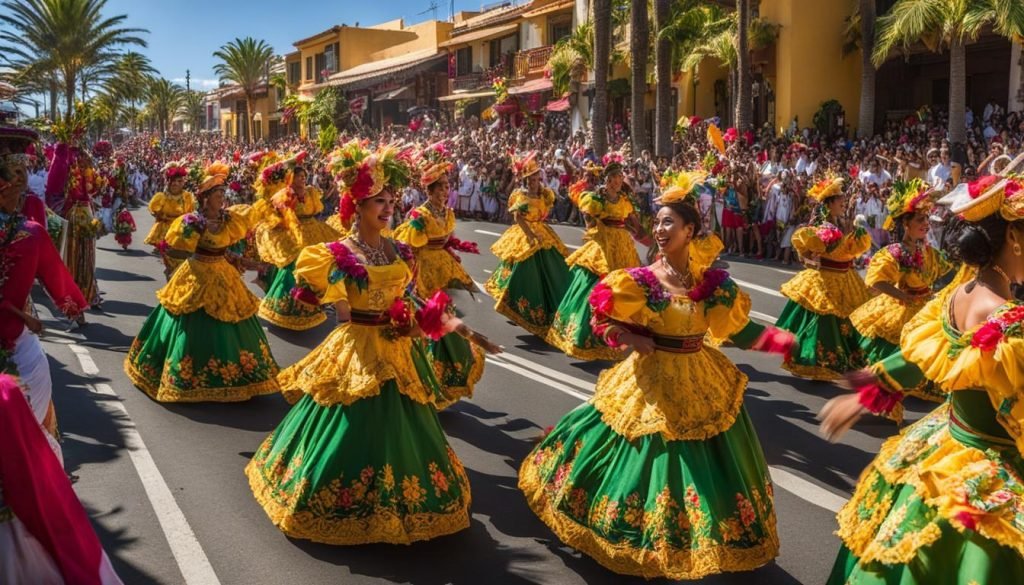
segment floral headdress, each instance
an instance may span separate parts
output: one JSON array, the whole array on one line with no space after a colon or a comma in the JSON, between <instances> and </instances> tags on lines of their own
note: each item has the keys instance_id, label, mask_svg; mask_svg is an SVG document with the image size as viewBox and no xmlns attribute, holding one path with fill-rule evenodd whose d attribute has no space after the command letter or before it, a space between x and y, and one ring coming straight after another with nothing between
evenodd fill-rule
<instances>
[{"instance_id":1,"label":"floral headdress","mask_svg":"<svg viewBox=\"0 0 1024 585\"><path fill-rule=\"evenodd\" d=\"M679 172L668 172L663 175L661 181L662 193L657 202L662 205L682 201L695 196L695 190L706 179L706 174L702 171L681 171Z\"/></svg>"},{"instance_id":2,"label":"floral headdress","mask_svg":"<svg viewBox=\"0 0 1024 585\"><path fill-rule=\"evenodd\" d=\"M384 184L396 190L402 189L412 183L415 173L414 152L411 147L392 143L382 146L376 152L377 165L382 169L384 176Z\"/></svg>"},{"instance_id":3,"label":"floral headdress","mask_svg":"<svg viewBox=\"0 0 1024 585\"><path fill-rule=\"evenodd\" d=\"M170 181L175 178L181 177L183 178L188 176L189 172L187 164L182 161L170 161L163 166L162 171L166 180Z\"/></svg>"},{"instance_id":4,"label":"floral headdress","mask_svg":"<svg viewBox=\"0 0 1024 585\"><path fill-rule=\"evenodd\" d=\"M285 182L290 187L293 181L295 170L301 166L309 154L304 150L301 150L291 156L280 163L285 168Z\"/></svg>"},{"instance_id":5,"label":"floral headdress","mask_svg":"<svg viewBox=\"0 0 1024 585\"><path fill-rule=\"evenodd\" d=\"M1001 173L1011 176L990 175L981 177L975 181L968 183L966 190L955 190L956 194L950 202L950 210L965 220L972 222L978 222L997 212L1008 221L1024 220L1024 177L1010 174L1024 161L1024 154L1021 154L1005 167Z\"/></svg>"},{"instance_id":6,"label":"floral headdress","mask_svg":"<svg viewBox=\"0 0 1024 585\"><path fill-rule=\"evenodd\" d=\"M886 203L889 214L883 225L884 230L890 231L895 228L897 219L907 214L913 214L919 211L926 211L933 205L930 196L931 192L926 184L921 180L916 178L906 181L897 181L893 183L892 192Z\"/></svg>"},{"instance_id":7,"label":"floral headdress","mask_svg":"<svg viewBox=\"0 0 1024 585\"><path fill-rule=\"evenodd\" d=\"M113 154L113 146L109 141L101 140L95 143L92 148L92 155L96 158L101 159L105 159Z\"/></svg>"},{"instance_id":8,"label":"floral headdress","mask_svg":"<svg viewBox=\"0 0 1024 585\"><path fill-rule=\"evenodd\" d=\"M5 162L19 164L28 164L37 152L35 144L39 137L37 132L28 128L5 126L0 126L0 152L8 149L9 153L0 154L0 162Z\"/></svg>"},{"instance_id":9,"label":"floral headdress","mask_svg":"<svg viewBox=\"0 0 1024 585\"><path fill-rule=\"evenodd\" d=\"M270 197L286 185L287 171L282 158L277 152L270 151L261 153L257 153L250 158L250 164L255 164L257 171L257 177L253 186L256 194L259 198L266 199Z\"/></svg>"},{"instance_id":10,"label":"floral headdress","mask_svg":"<svg viewBox=\"0 0 1024 585\"><path fill-rule=\"evenodd\" d=\"M807 192L807 195L816 202L821 203L830 198L842 194L843 178L838 175L829 175L815 183Z\"/></svg>"},{"instance_id":11,"label":"floral headdress","mask_svg":"<svg viewBox=\"0 0 1024 585\"><path fill-rule=\"evenodd\" d=\"M438 142L427 147L419 152L416 156L419 176L419 182L422 187L426 188L439 180L451 170L452 164L449 159L449 154L444 142Z\"/></svg>"},{"instance_id":12,"label":"floral headdress","mask_svg":"<svg viewBox=\"0 0 1024 585\"><path fill-rule=\"evenodd\" d=\"M613 151L606 154L602 158L603 172L602 170L603 177L607 178L617 173L621 173L623 169L623 165L624 159L621 153Z\"/></svg>"},{"instance_id":13,"label":"floral headdress","mask_svg":"<svg viewBox=\"0 0 1024 585\"><path fill-rule=\"evenodd\" d=\"M206 166L203 171L203 178L197 191L197 194L201 195L217 187L222 186L226 183L231 171L230 166L226 163L220 161L216 161Z\"/></svg>"},{"instance_id":14,"label":"floral headdress","mask_svg":"<svg viewBox=\"0 0 1024 585\"><path fill-rule=\"evenodd\" d=\"M383 167L379 165L376 155L367 148L367 143L355 139L334 150L329 159L328 168L339 185L341 196L339 203L339 214L346 225L350 222L355 213L356 203L375 195L383 189L386 183L386 179Z\"/></svg>"},{"instance_id":15,"label":"floral headdress","mask_svg":"<svg viewBox=\"0 0 1024 585\"><path fill-rule=\"evenodd\" d=\"M514 155L512 166L516 176L522 180L541 171L540 167L536 160L537 151L530 151L516 158Z\"/></svg>"}]
</instances>

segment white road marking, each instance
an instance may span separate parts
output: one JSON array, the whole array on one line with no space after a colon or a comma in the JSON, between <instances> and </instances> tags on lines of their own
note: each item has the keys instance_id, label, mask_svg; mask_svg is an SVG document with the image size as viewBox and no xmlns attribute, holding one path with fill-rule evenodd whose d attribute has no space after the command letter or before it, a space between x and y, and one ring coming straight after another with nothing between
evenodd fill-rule
<instances>
[{"instance_id":1,"label":"white road marking","mask_svg":"<svg viewBox=\"0 0 1024 585\"><path fill-rule=\"evenodd\" d=\"M113 388L105 383L87 384L93 391L115 398L104 403L116 410L124 422L120 429L131 461L137 473L186 584L191 585L219 585L220 582L207 557L141 437L137 431L133 421ZM87 348L73 343L70 348L77 358L84 374L89 377L95 377L100 373Z\"/></svg>"},{"instance_id":2,"label":"white road marking","mask_svg":"<svg viewBox=\"0 0 1024 585\"><path fill-rule=\"evenodd\" d=\"M493 274L493 271L491 270L484 269L483 271L488 274Z\"/></svg>"},{"instance_id":3,"label":"white road marking","mask_svg":"<svg viewBox=\"0 0 1024 585\"><path fill-rule=\"evenodd\" d=\"M582 393L558 382L547 378L529 370L509 363L498 358L501 356L487 356L485 361L511 371L527 378L541 383L552 388L583 401L589 400L591 396Z\"/></svg>"},{"instance_id":4,"label":"white road marking","mask_svg":"<svg viewBox=\"0 0 1024 585\"><path fill-rule=\"evenodd\" d=\"M733 281L740 286L747 289L754 290L773 296L781 298L786 298L778 290L772 289L759 285L734 278Z\"/></svg>"},{"instance_id":5,"label":"white road marking","mask_svg":"<svg viewBox=\"0 0 1024 585\"><path fill-rule=\"evenodd\" d=\"M490 231L484 230L475 229L474 232L480 234L487 235L495 237L501 237L502 234Z\"/></svg>"},{"instance_id":6,"label":"white road marking","mask_svg":"<svg viewBox=\"0 0 1024 585\"><path fill-rule=\"evenodd\" d=\"M780 487L800 498L815 504L834 513L838 512L846 503L847 499L822 488L811 482L782 468L769 466L773 482Z\"/></svg>"},{"instance_id":7,"label":"white road marking","mask_svg":"<svg viewBox=\"0 0 1024 585\"><path fill-rule=\"evenodd\" d=\"M489 297L491 296L485 289L483 284L479 282L474 280L473 282L475 283L478 288L481 295Z\"/></svg>"},{"instance_id":8,"label":"white road marking","mask_svg":"<svg viewBox=\"0 0 1024 585\"><path fill-rule=\"evenodd\" d=\"M778 319L772 316L758 311L750 310L749 312L749 316L758 320L771 324L775 324Z\"/></svg>"},{"instance_id":9,"label":"white road marking","mask_svg":"<svg viewBox=\"0 0 1024 585\"><path fill-rule=\"evenodd\" d=\"M563 382L579 387L593 388L593 384L570 375L548 369L538 364L531 364L529 369L503 361L501 357L520 363L528 361L522 358L505 353L498 356L488 356L486 361L584 401L588 401L592 396L572 389ZM829 511L836 512L846 503L846 499L782 468L769 466L773 481L776 485L802 499ZM555 373L555 380L539 372L545 370Z\"/></svg>"},{"instance_id":10,"label":"white road marking","mask_svg":"<svg viewBox=\"0 0 1024 585\"><path fill-rule=\"evenodd\" d=\"M555 380L561 381L585 391L592 393L595 384L572 376L566 375L558 371L536 363L528 359L520 357L512 353L506 351L498 356L501 358Z\"/></svg>"}]
</instances>

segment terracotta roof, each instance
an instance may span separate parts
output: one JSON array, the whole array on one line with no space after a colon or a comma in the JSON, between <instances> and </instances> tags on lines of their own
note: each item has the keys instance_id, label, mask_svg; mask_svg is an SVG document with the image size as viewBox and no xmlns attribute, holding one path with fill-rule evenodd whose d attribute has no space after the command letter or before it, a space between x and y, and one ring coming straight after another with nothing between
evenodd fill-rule
<instances>
[{"instance_id":1,"label":"terracotta roof","mask_svg":"<svg viewBox=\"0 0 1024 585\"><path fill-rule=\"evenodd\" d=\"M463 34L457 36L453 35L449 40L441 43L437 46L444 48L454 46L459 44L483 40L518 30L519 25L514 23L487 28L479 29Z\"/></svg>"},{"instance_id":2,"label":"terracotta roof","mask_svg":"<svg viewBox=\"0 0 1024 585\"><path fill-rule=\"evenodd\" d=\"M368 62L333 75L324 83L319 86L339 86L345 89L354 89L371 84L379 78L403 72L415 72L419 69L431 66L440 61L447 61L447 53L437 53L434 49L422 49L392 58Z\"/></svg>"}]
</instances>

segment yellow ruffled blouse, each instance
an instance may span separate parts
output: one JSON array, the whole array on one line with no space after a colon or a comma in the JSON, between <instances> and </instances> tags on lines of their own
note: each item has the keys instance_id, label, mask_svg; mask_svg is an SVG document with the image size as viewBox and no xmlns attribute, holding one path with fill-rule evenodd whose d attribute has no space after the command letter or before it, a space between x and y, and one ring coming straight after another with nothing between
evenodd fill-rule
<instances>
[{"instance_id":1,"label":"yellow ruffled blouse","mask_svg":"<svg viewBox=\"0 0 1024 585\"><path fill-rule=\"evenodd\" d=\"M599 377L592 403L602 414L602 420L617 433L629 439L660 432L666 440L699 440L709 438L731 428L738 414L748 378L719 350L704 343L695 353L676 353L658 350L646 356L633 352L628 358L606 370ZM607 313L609 320L645 330L653 336L702 338L708 333L717 338L728 338L742 331L749 323L748 315L751 305L749 297L728 277L705 299L694 301L690 297L670 295L647 267L614 271L604 278L595 290L595 295L605 295L610 290L611 306ZM712 271L692 274L700 284Z\"/></svg>"},{"instance_id":2,"label":"yellow ruffled blouse","mask_svg":"<svg viewBox=\"0 0 1024 585\"><path fill-rule=\"evenodd\" d=\"M475 284L455 255L444 247L455 231L456 219L453 209L446 208L444 217L437 217L428 205L422 205L412 211L406 221L395 230L394 238L407 244L412 247L418 268L417 283L417 293L423 298L428 298L437 290L459 287L469 290L476 290Z\"/></svg>"},{"instance_id":3,"label":"yellow ruffled blouse","mask_svg":"<svg viewBox=\"0 0 1024 585\"><path fill-rule=\"evenodd\" d=\"M262 260L281 268L294 262L303 248L313 245L333 241L342 237L339 232L317 217L324 209L322 192L315 187L307 186L303 197L295 201L294 208L287 203L291 196L288 188L280 190L272 196L270 200L260 200L255 205L262 219L255 231L256 246Z\"/></svg>"},{"instance_id":4,"label":"yellow ruffled blouse","mask_svg":"<svg viewBox=\"0 0 1024 585\"><path fill-rule=\"evenodd\" d=\"M804 269L782 286L781 293L807 310L820 315L833 315L840 318L846 318L869 299L870 295L864 282L853 268L842 270L834 270L824 266L816 269ZM830 224L819 226L808 226L796 230L792 237L792 245L801 256L807 257L816 256L825 264L830 262L841 263L850 263L868 251L871 246L871 237L864 229L857 228L829 245L823 239L826 231L838 229Z\"/></svg>"},{"instance_id":5,"label":"yellow ruffled blouse","mask_svg":"<svg viewBox=\"0 0 1024 585\"><path fill-rule=\"evenodd\" d=\"M224 219L219 228L202 231L196 223L203 221L199 213L195 212L183 215L171 223L164 239L172 249L194 254L176 270L167 284L156 293L158 301L170 314L183 315L202 309L211 317L224 322L236 323L252 317L258 311L259 299L249 291L236 268L227 261L225 255L227 248L245 237L252 224L252 208L247 205L237 205L224 210Z\"/></svg>"},{"instance_id":6,"label":"yellow ruffled blouse","mask_svg":"<svg viewBox=\"0 0 1024 585\"><path fill-rule=\"evenodd\" d=\"M555 195L553 191L542 187L540 197L529 197L523 189L517 189L510 196L508 206L509 212L523 218L527 222L539 241L536 245L530 245L526 236L519 224L512 224L490 249L499 260L508 263L522 262L538 251L553 248L565 257L568 253L567 249L553 229L545 221L555 202Z\"/></svg>"},{"instance_id":7,"label":"yellow ruffled blouse","mask_svg":"<svg viewBox=\"0 0 1024 585\"><path fill-rule=\"evenodd\" d=\"M423 404L431 403L434 395L418 375L412 356L415 350L412 338L404 336L391 338L383 326L359 324L350 321L338 325L319 346L298 362L280 373L278 379L286 398L293 402L304 393L309 394L320 405L350 404L361 399L378 395L383 384L394 379L400 392L416 402ZM400 244L400 254L393 263L383 266L366 265L355 260L365 272L365 277L358 278L346 271L339 257L356 259L341 241L307 247L300 253L294 273L298 283L310 289L321 304L347 303L351 311L366 314L384 314L395 300L405 296L405 291L413 276L413 260L411 250Z\"/></svg>"},{"instance_id":8,"label":"yellow ruffled blouse","mask_svg":"<svg viewBox=\"0 0 1024 585\"><path fill-rule=\"evenodd\" d=\"M602 191L598 192L588 192L582 195L579 201L579 210L594 219L594 225L588 228L584 236L585 244L566 258L566 263L570 268L578 265L598 276L603 276L614 270L639 266L641 262L629 230L622 223L636 211L629 198L623 194L614 203L607 200L606 194Z\"/></svg>"},{"instance_id":9,"label":"yellow ruffled blouse","mask_svg":"<svg viewBox=\"0 0 1024 585\"><path fill-rule=\"evenodd\" d=\"M851 322L863 337L880 338L898 346L903 326L930 300L933 283L953 269L953 264L939 251L929 246L923 248L919 257L915 258L912 251L897 243L880 249L873 257L867 271L866 284L870 288L880 283L889 283L914 296L912 302L904 303L887 294L880 293L862 305L850 315Z\"/></svg>"},{"instance_id":10,"label":"yellow ruffled blouse","mask_svg":"<svg viewBox=\"0 0 1024 585\"><path fill-rule=\"evenodd\" d=\"M1024 439L1024 304L1015 301L1004 304L985 322L965 332L958 332L949 321L951 290L945 290L911 319L902 333L902 358L945 392L982 391L989 402L997 424L1011 437L1005 446L984 444L980 448L952 435L963 423L952 420L957 402L944 404L900 435L885 442L871 467L890 484L910 484L923 502L937 509L939 515L957 530L970 529L1024 555L1024 480L1010 470L1019 469ZM862 481L850 501L839 514L840 537L862 562L908 563L918 550L937 541L943 532L934 520L924 523L913 532L896 538L881 525L891 514L888 506L879 505L879 497L870 481ZM887 387L900 390L899 384L892 381L885 367L891 359L873 368ZM874 511L869 518L859 513L865 509Z\"/></svg>"},{"instance_id":11,"label":"yellow ruffled blouse","mask_svg":"<svg viewBox=\"0 0 1024 585\"><path fill-rule=\"evenodd\" d=\"M146 244L156 246L164 239L171 222L184 214L193 212L196 208L195 196L190 192L184 191L176 196L161 192L156 193L151 199L148 205L149 212L157 219L144 241Z\"/></svg>"}]
</instances>

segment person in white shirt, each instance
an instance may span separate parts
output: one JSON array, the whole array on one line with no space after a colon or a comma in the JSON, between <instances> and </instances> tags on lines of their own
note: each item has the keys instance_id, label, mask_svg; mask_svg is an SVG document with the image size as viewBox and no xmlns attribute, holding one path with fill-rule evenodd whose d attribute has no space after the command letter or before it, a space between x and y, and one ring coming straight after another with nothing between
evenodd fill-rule
<instances>
[{"instance_id":1,"label":"person in white shirt","mask_svg":"<svg viewBox=\"0 0 1024 585\"><path fill-rule=\"evenodd\" d=\"M884 187L893 181L890 173L881 167L880 162L876 159L872 159L869 164L866 170L861 171L859 178L862 184L866 187L871 183L880 188Z\"/></svg>"},{"instance_id":2,"label":"person in white shirt","mask_svg":"<svg viewBox=\"0 0 1024 585\"><path fill-rule=\"evenodd\" d=\"M949 161L949 155L948 151L939 152L940 158L929 170L926 176L926 182L934 188L942 188L952 175L952 166ZM928 154L930 162L933 159L933 151L936 149L931 149Z\"/></svg>"},{"instance_id":3,"label":"person in white shirt","mask_svg":"<svg viewBox=\"0 0 1024 585\"><path fill-rule=\"evenodd\" d=\"M460 172L460 182L458 194L458 210L463 217L469 216L472 211L472 200L476 192L477 188L475 177L475 170L470 162L465 164Z\"/></svg>"}]
</instances>

